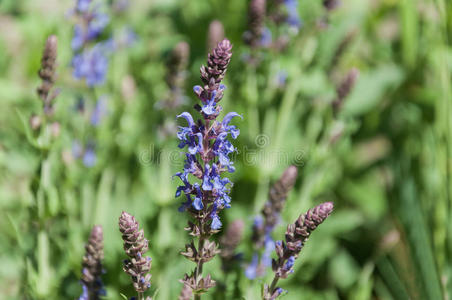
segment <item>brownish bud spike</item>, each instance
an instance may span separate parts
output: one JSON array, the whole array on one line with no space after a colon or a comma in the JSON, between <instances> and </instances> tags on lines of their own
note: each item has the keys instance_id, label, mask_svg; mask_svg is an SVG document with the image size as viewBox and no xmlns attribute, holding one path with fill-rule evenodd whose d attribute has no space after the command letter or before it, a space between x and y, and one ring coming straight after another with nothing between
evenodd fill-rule
<instances>
[{"instance_id":1,"label":"brownish bud spike","mask_svg":"<svg viewBox=\"0 0 452 300\"><path fill-rule=\"evenodd\" d=\"M57 51L57 38L54 34L48 37L46 42L41 61L41 68L38 73L39 76L42 80L42 84L37 90L38 95L44 103L44 109L46 113L51 113L51 101L49 98L49 93L54 84L55 76L56 65Z\"/></svg>"}]
</instances>

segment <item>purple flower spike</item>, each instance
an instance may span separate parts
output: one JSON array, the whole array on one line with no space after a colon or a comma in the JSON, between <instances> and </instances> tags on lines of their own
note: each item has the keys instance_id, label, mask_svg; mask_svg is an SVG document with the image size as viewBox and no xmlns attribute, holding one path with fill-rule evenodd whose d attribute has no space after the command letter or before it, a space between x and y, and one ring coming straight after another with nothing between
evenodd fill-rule
<instances>
[{"instance_id":1,"label":"purple flower spike","mask_svg":"<svg viewBox=\"0 0 452 300\"><path fill-rule=\"evenodd\" d=\"M231 119L240 114L234 113L228 113L221 122L216 119L222 109L219 102L222 98L225 87L222 82L232 55L232 46L228 39L224 39L211 52L208 56L207 65L201 67L201 78L203 85L196 85L193 90L201 103L195 107L202 116L201 120L195 121L190 113L184 112L176 117L186 119L188 126L179 126L177 136L180 141L179 148L186 148L186 158L183 171L175 174L182 179L183 184L177 188L176 197L184 195L187 200L180 206L179 211L188 211L195 221L189 223L187 229L191 235L200 239L198 245L203 249L197 249L194 242L186 245L186 251L181 254L197 264L197 268L202 268L202 264L213 258L219 251L216 244L208 240L210 236L217 232L222 226L219 214L224 208L229 208L231 201L229 194L232 184L228 178L222 177L222 173L234 171L230 157L231 153L236 152L235 148L228 139L228 135L235 139L239 135L239 131L234 125L230 125ZM204 278L195 276L200 270L196 270L192 275L186 274L182 282L184 287L188 287L194 292L205 291L216 283L208 276ZM197 178L196 184L189 181L193 178Z\"/></svg>"},{"instance_id":2,"label":"purple flower spike","mask_svg":"<svg viewBox=\"0 0 452 300\"><path fill-rule=\"evenodd\" d=\"M288 225L285 235L285 242L279 241L275 243L275 250L277 258L272 260L272 268L275 274L271 287L265 284L264 291L264 300L275 300L283 291L283 290L275 286L279 279L287 278L293 272L293 268L295 261L312 232L332 213L334 206L332 202L325 202L309 210L305 213L299 216L295 223Z\"/></svg>"}]
</instances>

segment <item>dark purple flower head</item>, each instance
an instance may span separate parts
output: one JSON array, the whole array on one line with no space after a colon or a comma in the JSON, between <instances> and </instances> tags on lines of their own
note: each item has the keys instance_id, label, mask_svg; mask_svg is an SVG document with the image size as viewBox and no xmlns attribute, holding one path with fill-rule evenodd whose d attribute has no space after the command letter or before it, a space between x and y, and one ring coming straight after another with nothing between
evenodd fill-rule
<instances>
[{"instance_id":1,"label":"dark purple flower head","mask_svg":"<svg viewBox=\"0 0 452 300\"><path fill-rule=\"evenodd\" d=\"M273 270L278 278L287 278L288 275L293 272L293 266L295 261L312 231L314 231L331 213L333 209L333 202L325 202L309 210L304 214L300 215L296 222L288 225L285 237L285 242L279 241L275 242L275 250L278 258L273 260L272 265Z\"/></svg>"},{"instance_id":2,"label":"dark purple flower head","mask_svg":"<svg viewBox=\"0 0 452 300\"><path fill-rule=\"evenodd\" d=\"M95 225L93 228L88 242L85 247L86 252L83 258L82 267L82 273L81 282L83 289L82 295L80 296L79 300L99 300L101 296L106 294L101 278L103 271L102 265L103 255L103 233L101 225Z\"/></svg>"},{"instance_id":3,"label":"dark purple flower head","mask_svg":"<svg viewBox=\"0 0 452 300\"><path fill-rule=\"evenodd\" d=\"M304 214L300 215L298 219L293 224L289 224L285 236L285 241L276 241L274 245L277 258L272 260L272 268L275 274L271 286L264 284L263 295L263 300L274 300L286 291L276 286L279 279L287 278L289 274L293 273L293 269L295 261L312 231L314 231L331 213L333 209L333 202L325 202L309 210Z\"/></svg>"},{"instance_id":4,"label":"dark purple flower head","mask_svg":"<svg viewBox=\"0 0 452 300\"><path fill-rule=\"evenodd\" d=\"M124 248L125 252L130 258L123 261L123 268L124 272L131 276L135 290L142 293L149 289L151 285L150 281L151 277L149 273L151 266L151 258L143 255L148 249L148 240L144 239L144 231L139 229L139 225L134 216L131 215L123 211L119 219L119 229L122 235L124 242Z\"/></svg>"},{"instance_id":5,"label":"dark purple flower head","mask_svg":"<svg viewBox=\"0 0 452 300\"><path fill-rule=\"evenodd\" d=\"M45 114L50 115L53 111L53 101L59 93L56 89L52 91L55 80L57 63L56 64L57 54L57 37L54 35L50 35L46 41L45 47L43 53L41 61L41 68L38 73L39 77L43 80L41 84L37 89L37 93L40 98L43 102L43 107Z\"/></svg>"}]
</instances>

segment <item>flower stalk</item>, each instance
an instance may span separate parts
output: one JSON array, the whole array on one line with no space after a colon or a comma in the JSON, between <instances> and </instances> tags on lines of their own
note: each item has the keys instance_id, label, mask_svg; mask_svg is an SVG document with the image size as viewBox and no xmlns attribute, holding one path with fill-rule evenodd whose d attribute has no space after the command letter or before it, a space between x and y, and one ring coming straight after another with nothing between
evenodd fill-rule
<instances>
[{"instance_id":1,"label":"flower stalk","mask_svg":"<svg viewBox=\"0 0 452 300\"><path fill-rule=\"evenodd\" d=\"M124 242L124 250L129 258L123 261L123 269L126 274L130 275L134 287L138 294L138 300L144 299L144 293L150 288L151 284L150 282L151 276L148 272L151 270L151 258L143 255L148 249L148 240L144 238L144 231L139 229L139 224L136 220L135 217L123 211L119 219L119 229L122 235ZM151 298L147 296L146 300L151 300Z\"/></svg>"},{"instance_id":2,"label":"flower stalk","mask_svg":"<svg viewBox=\"0 0 452 300\"><path fill-rule=\"evenodd\" d=\"M277 255L277 259L272 259L272 268L275 274L272 282L270 286L264 285L263 300L273 300L280 296L284 292L281 288L276 286L279 280L286 278L293 272L293 268L295 261L298 257L304 245L313 231L330 215L333 209L333 202L325 202L309 210L305 213L299 216L295 223L288 225L285 235L285 241L277 241L275 244L275 251Z\"/></svg>"},{"instance_id":3,"label":"flower stalk","mask_svg":"<svg viewBox=\"0 0 452 300\"><path fill-rule=\"evenodd\" d=\"M232 56L232 46L229 40L224 39L209 53L206 66L202 66L200 70L203 86L194 86L194 91L201 103L196 105L195 109L201 114L202 118L195 122L191 114L187 112L180 114L177 118L183 118L189 123L187 127L180 126L177 135L180 141L179 148L187 147L186 158L183 172L174 174L181 179L183 185L179 186L176 192L176 198L184 194L186 200L178 210L186 211L191 215L192 219L186 228L190 235L198 239L197 244L192 240L181 254L197 265L191 274L186 274L181 282L191 288L196 300L200 299L201 295L216 284L209 274L203 278L203 265L212 259L220 252L215 242L209 240L212 235L218 232L222 225L218 213L225 208L229 208L231 200L228 194L233 183L228 179L220 175L225 172L231 172L235 170L229 156L237 149L228 141L229 136L235 139L239 134L239 130L234 126L229 124L233 117L240 116L234 112L227 113L221 122L216 120L222 108L218 103L222 98L225 87L222 83Z\"/></svg>"}]
</instances>

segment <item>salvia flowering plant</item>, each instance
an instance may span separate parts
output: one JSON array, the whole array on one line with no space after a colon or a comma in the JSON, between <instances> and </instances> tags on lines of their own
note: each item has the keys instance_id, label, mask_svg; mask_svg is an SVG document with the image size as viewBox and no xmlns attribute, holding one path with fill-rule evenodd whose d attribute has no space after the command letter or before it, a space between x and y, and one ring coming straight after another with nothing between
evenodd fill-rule
<instances>
[{"instance_id":1,"label":"salvia flowering plant","mask_svg":"<svg viewBox=\"0 0 452 300\"><path fill-rule=\"evenodd\" d=\"M179 300L201 299L201 295L217 284L210 274L203 276L203 265L219 254L223 265L222 269L226 275L242 256L236 250L242 239L244 224L240 219L231 223L227 232L220 240L221 247L212 239L213 235L219 232L222 227L220 212L231 205L230 190L233 183L224 175L235 171L231 155L237 150L230 141L237 138L240 132L236 126L231 124L232 119L240 115L235 112L226 113L220 121L219 117L222 110L220 103L226 86L222 83L232 56L232 45L228 39L223 39L208 55L207 64L200 69L202 85L197 85L192 89L201 103L194 106L200 117L196 122L190 112L183 112L176 117L185 119L187 126L179 126L177 136L180 141L179 148L186 149L184 167L182 171L175 174L183 183L176 190L176 197L182 196L186 198L179 208L179 212L187 212L191 218L186 229L193 238L185 247L181 254L196 265L193 271L187 274L180 280L183 285ZM279 279L286 278L293 270L294 263L311 232L327 218L333 207L332 203L328 202L315 207L299 217L295 223L288 226L284 241L274 241L272 237L273 230L280 221L280 216L288 194L293 187L297 176L297 168L291 165L284 172L279 180L271 187L268 200L262 210L262 215L254 222L252 238L256 252L255 257L264 249L259 266L254 258L247 270L247 276L251 279L261 275L259 271L271 265L274 272L274 279L271 285L264 285L262 296L264 300L274 300L285 291L277 285ZM124 244L124 250L128 258L123 261L123 269L130 277L137 295L129 299L152 300L150 296L145 295L151 287L150 278L151 258L145 255L148 250L148 241L134 216L122 211L119 221L119 228ZM101 277L105 271L103 267L103 230L99 224L92 228L82 261L81 283L82 291L79 300L96 300L107 294ZM44 103L44 114L50 116L53 110L51 91L54 82L56 49L56 38L52 35L47 41L39 74L43 81L37 93ZM338 93L339 97L349 90L344 86ZM96 115L91 120L93 125L97 124L100 117ZM273 250L277 258L271 259ZM102 109L98 107L99 116Z\"/></svg>"},{"instance_id":2,"label":"salvia flowering plant","mask_svg":"<svg viewBox=\"0 0 452 300\"><path fill-rule=\"evenodd\" d=\"M292 224L288 224L284 241L277 241L275 244L276 259L272 259L272 269L274 273L274 278L270 285L264 285L263 294L263 300L273 300L279 297L284 291L282 288L277 286L279 279L287 278L294 270L294 264L306 242L311 234L331 213L333 209L333 202L325 202L309 210L305 213L300 215L298 219Z\"/></svg>"},{"instance_id":3,"label":"salvia flowering plant","mask_svg":"<svg viewBox=\"0 0 452 300\"><path fill-rule=\"evenodd\" d=\"M218 103L222 98L225 87L222 83L224 77L232 55L232 45L228 39L224 39L208 55L207 66L202 66L200 71L203 86L195 86L194 91L201 103L195 106L196 110L201 114L201 118L195 123L194 118L186 111L177 116L186 120L189 126L181 126L177 135L180 141L179 148L187 148L185 164L183 171L176 174L183 183L176 191L176 197L184 195L186 200L180 207L179 211L186 211L192 216L193 220L189 222L187 229L191 235L198 238L197 247L193 241L186 245L186 250L180 254L197 264L192 274L186 274L182 282L190 287L197 298L216 283L208 275L204 278L202 273L203 265L219 253L218 246L208 239L221 228L222 224L218 213L225 208L229 208L231 200L229 196L229 191L232 184L228 178L220 176L224 172L234 172L234 167L229 155L236 150L228 138L237 138L240 130L230 123L233 117L240 116L233 111L225 115L221 122L217 120L222 108Z\"/></svg>"}]
</instances>

